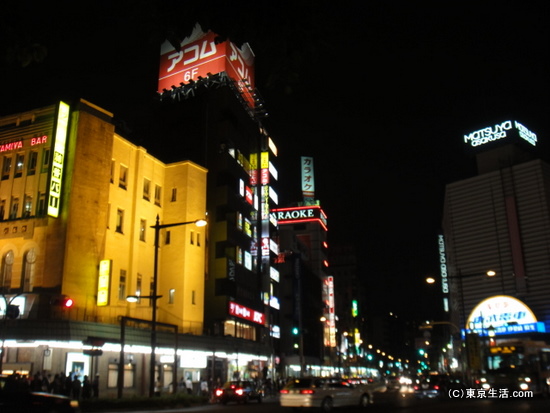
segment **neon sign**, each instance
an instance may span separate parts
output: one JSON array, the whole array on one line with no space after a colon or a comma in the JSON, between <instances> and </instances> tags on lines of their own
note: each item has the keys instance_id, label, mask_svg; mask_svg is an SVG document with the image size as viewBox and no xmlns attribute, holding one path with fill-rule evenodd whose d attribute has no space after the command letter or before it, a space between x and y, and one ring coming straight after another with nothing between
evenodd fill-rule
<instances>
[{"instance_id":1,"label":"neon sign","mask_svg":"<svg viewBox=\"0 0 550 413\"><path fill-rule=\"evenodd\" d=\"M47 143L48 138L47 135L43 135L43 136L26 139L25 140L21 139L14 141L6 143L0 145L0 152L5 152L22 149L25 145L24 146L24 142L29 142L30 147L34 146Z\"/></svg>"},{"instance_id":2,"label":"neon sign","mask_svg":"<svg viewBox=\"0 0 550 413\"><path fill-rule=\"evenodd\" d=\"M219 42L218 36L212 32L204 33L198 24L190 37L182 41L179 52L167 41L162 45L161 52L158 88L159 94L166 90L171 90L172 86L179 87L181 83L194 81L198 81L201 76L205 78L212 74L226 72L229 77L234 80L243 96L252 108L255 104L253 95L254 85L254 55L247 43L240 48L230 41Z\"/></svg>"},{"instance_id":3,"label":"neon sign","mask_svg":"<svg viewBox=\"0 0 550 413\"><path fill-rule=\"evenodd\" d=\"M263 313L259 312L238 304L230 301L229 304L229 314L233 316L257 323L257 324L265 325L265 317Z\"/></svg>"},{"instance_id":4,"label":"neon sign","mask_svg":"<svg viewBox=\"0 0 550 413\"><path fill-rule=\"evenodd\" d=\"M60 208L61 192L63 173L65 149L68 128L70 107L63 102L60 102L55 133L55 138L52 165L50 175L50 182L48 202L48 215L54 217L58 217Z\"/></svg>"},{"instance_id":5,"label":"neon sign","mask_svg":"<svg viewBox=\"0 0 550 413\"><path fill-rule=\"evenodd\" d=\"M318 206L307 206L305 207L287 208L273 209L271 212L271 217L279 222L279 224L293 224L303 222L319 222L322 227L327 231L327 217L322 209Z\"/></svg>"},{"instance_id":6,"label":"neon sign","mask_svg":"<svg viewBox=\"0 0 550 413\"><path fill-rule=\"evenodd\" d=\"M508 120L499 124L481 129L466 135L464 135L464 142L472 147L476 147L500 140L501 139L518 137L523 140L536 147L537 139L537 135L517 121Z\"/></svg>"},{"instance_id":7,"label":"neon sign","mask_svg":"<svg viewBox=\"0 0 550 413\"><path fill-rule=\"evenodd\" d=\"M489 329L493 330L495 334L506 334L536 332L545 332L544 323L538 322L534 314L529 307L519 300L510 296L500 295L491 297L479 303L472 311L467 321L466 328L483 336L488 334Z\"/></svg>"},{"instance_id":8,"label":"neon sign","mask_svg":"<svg viewBox=\"0 0 550 413\"><path fill-rule=\"evenodd\" d=\"M100 260L99 271L98 283L97 296L97 306L105 306L109 304L109 293L111 272L111 268L112 260Z\"/></svg>"}]
</instances>

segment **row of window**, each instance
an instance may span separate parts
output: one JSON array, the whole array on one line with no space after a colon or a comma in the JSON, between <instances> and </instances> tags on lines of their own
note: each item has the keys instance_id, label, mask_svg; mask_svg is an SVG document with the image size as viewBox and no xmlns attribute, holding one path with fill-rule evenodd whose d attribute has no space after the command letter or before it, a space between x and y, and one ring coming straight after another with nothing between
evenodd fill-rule
<instances>
[{"instance_id":1,"label":"row of window","mask_svg":"<svg viewBox=\"0 0 550 413\"><path fill-rule=\"evenodd\" d=\"M24 196L22 206L21 203L21 199L16 196L10 198L9 204L7 199L0 199L0 220L23 218L27 218L33 216L41 216L46 214L46 193L38 193L38 202L36 206L36 211L33 211L34 205L34 200L32 196L28 194Z\"/></svg>"},{"instance_id":2,"label":"row of window","mask_svg":"<svg viewBox=\"0 0 550 413\"><path fill-rule=\"evenodd\" d=\"M143 181L143 190L142 197L144 200L151 201L151 195L153 195L154 204L159 206L161 205L162 189L161 185L155 184L154 187L154 193L152 194L152 183L150 179L144 178ZM128 167L120 163L119 172L118 186L125 190L128 188L129 181L128 172ZM177 199L177 189L173 187L171 197L171 202L175 202ZM115 162L113 159L111 169L111 183L114 183L114 178Z\"/></svg>"},{"instance_id":3,"label":"row of window","mask_svg":"<svg viewBox=\"0 0 550 413\"><path fill-rule=\"evenodd\" d=\"M125 210L118 208L116 218L115 231L119 233L124 234L125 215ZM146 241L146 237L148 225L147 224L147 220L143 219L140 219L139 236L139 240L144 242ZM189 244L194 245L201 246L201 234L194 231L190 231L190 237ZM171 243L171 233L169 230L165 230L165 244L167 245Z\"/></svg>"},{"instance_id":4,"label":"row of window","mask_svg":"<svg viewBox=\"0 0 550 413\"><path fill-rule=\"evenodd\" d=\"M136 280L136 288L134 294L128 294L127 287L127 270L121 269L119 274L118 295L118 299L121 301L126 301L128 295L132 295L141 296L142 294L143 282L143 278L142 274L137 273ZM168 292L168 304L174 304L175 300L176 290L171 288ZM196 306L196 293L193 289L191 292L191 303ZM151 278L149 285L149 296L152 296L154 288L153 280ZM151 305L152 300L149 300L149 305ZM138 299L138 303L142 302Z\"/></svg>"},{"instance_id":5,"label":"row of window","mask_svg":"<svg viewBox=\"0 0 550 413\"><path fill-rule=\"evenodd\" d=\"M18 153L14 155L5 155L3 158L1 179L4 180L10 179L13 169L14 173L13 177L16 178L23 176L25 164L25 153ZM28 153L26 176L35 175L37 167L39 154L38 151L32 151ZM47 148L42 151L42 170L47 170L50 163L50 149Z\"/></svg>"},{"instance_id":6,"label":"row of window","mask_svg":"<svg viewBox=\"0 0 550 413\"><path fill-rule=\"evenodd\" d=\"M21 277L20 278L20 285L14 288L19 288L24 292L32 292L34 284L34 280L36 257L36 251L33 249L29 249L24 255ZM12 287L13 273L13 266L15 259L14 252L9 249L2 258L0 279L3 293L9 293Z\"/></svg>"}]
</instances>

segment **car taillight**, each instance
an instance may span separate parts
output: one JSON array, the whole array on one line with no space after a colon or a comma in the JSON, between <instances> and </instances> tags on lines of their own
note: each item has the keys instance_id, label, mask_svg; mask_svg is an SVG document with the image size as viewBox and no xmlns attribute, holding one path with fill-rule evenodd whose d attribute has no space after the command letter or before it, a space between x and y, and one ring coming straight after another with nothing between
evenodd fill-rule
<instances>
[{"instance_id":1,"label":"car taillight","mask_svg":"<svg viewBox=\"0 0 550 413\"><path fill-rule=\"evenodd\" d=\"M313 394L316 392L313 390L309 389L305 389L300 391L300 394Z\"/></svg>"},{"instance_id":2,"label":"car taillight","mask_svg":"<svg viewBox=\"0 0 550 413\"><path fill-rule=\"evenodd\" d=\"M223 390L221 389L216 389L215 392L216 396L218 396L218 397L222 395L223 394Z\"/></svg>"},{"instance_id":3,"label":"car taillight","mask_svg":"<svg viewBox=\"0 0 550 413\"><path fill-rule=\"evenodd\" d=\"M438 385L434 385L434 389L437 390L439 390L439 386Z\"/></svg>"},{"instance_id":4,"label":"car taillight","mask_svg":"<svg viewBox=\"0 0 550 413\"><path fill-rule=\"evenodd\" d=\"M288 394L289 392L289 390L285 389L281 390L280 389L280 394Z\"/></svg>"},{"instance_id":5,"label":"car taillight","mask_svg":"<svg viewBox=\"0 0 550 413\"><path fill-rule=\"evenodd\" d=\"M419 390L419 386L417 385L415 385L414 388L415 390Z\"/></svg>"},{"instance_id":6,"label":"car taillight","mask_svg":"<svg viewBox=\"0 0 550 413\"><path fill-rule=\"evenodd\" d=\"M235 389L235 393L240 396L244 394L244 389L240 388L236 388L238 389Z\"/></svg>"}]
</instances>

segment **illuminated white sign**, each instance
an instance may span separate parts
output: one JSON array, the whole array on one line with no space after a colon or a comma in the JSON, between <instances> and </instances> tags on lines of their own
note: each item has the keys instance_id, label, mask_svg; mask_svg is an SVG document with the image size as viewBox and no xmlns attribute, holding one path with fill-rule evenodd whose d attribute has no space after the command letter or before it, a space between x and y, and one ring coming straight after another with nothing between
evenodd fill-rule
<instances>
[{"instance_id":1,"label":"illuminated white sign","mask_svg":"<svg viewBox=\"0 0 550 413\"><path fill-rule=\"evenodd\" d=\"M280 274L278 270L271 266L270 269L270 278L276 282L279 282L280 278Z\"/></svg>"},{"instance_id":2,"label":"illuminated white sign","mask_svg":"<svg viewBox=\"0 0 550 413\"><path fill-rule=\"evenodd\" d=\"M50 175L50 184L48 202L48 215L54 217L58 217L60 208L61 188L62 184L65 150L68 129L70 106L62 102L60 102L55 133L55 138L52 165Z\"/></svg>"},{"instance_id":3,"label":"illuminated white sign","mask_svg":"<svg viewBox=\"0 0 550 413\"><path fill-rule=\"evenodd\" d=\"M464 135L464 142L473 147L477 147L485 144L516 135L522 139L535 146L537 142L537 135L517 121L508 120L499 124L481 129L466 135Z\"/></svg>"},{"instance_id":4,"label":"illuminated white sign","mask_svg":"<svg viewBox=\"0 0 550 413\"><path fill-rule=\"evenodd\" d=\"M442 288L442 292L445 294L449 294L448 277L445 250L445 244L443 235L439 235L438 239L440 267L441 280Z\"/></svg>"},{"instance_id":5,"label":"illuminated white sign","mask_svg":"<svg viewBox=\"0 0 550 413\"><path fill-rule=\"evenodd\" d=\"M479 303L472 311L467 321L466 328L472 330L488 330L490 327L495 328L504 327L512 325L520 325L537 323L537 319L529 307L519 300L510 296L500 295L491 297Z\"/></svg>"},{"instance_id":6,"label":"illuminated white sign","mask_svg":"<svg viewBox=\"0 0 550 413\"><path fill-rule=\"evenodd\" d=\"M9 297L11 296L6 296L4 297L0 297L0 316L4 317L6 313L6 301L15 306L19 308L19 314L22 314L21 315L25 312L25 308L26 298L23 296Z\"/></svg>"},{"instance_id":7,"label":"illuminated white sign","mask_svg":"<svg viewBox=\"0 0 550 413\"><path fill-rule=\"evenodd\" d=\"M301 159L301 170L302 188L302 192L304 199L310 198L314 198L315 194L314 171L313 158L302 156Z\"/></svg>"},{"instance_id":8,"label":"illuminated white sign","mask_svg":"<svg viewBox=\"0 0 550 413\"><path fill-rule=\"evenodd\" d=\"M97 306L107 306L109 303L109 293L111 272L112 264L112 260L101 260L99 266L98 288L97 291Z\"/></svg>"}]
</instances>

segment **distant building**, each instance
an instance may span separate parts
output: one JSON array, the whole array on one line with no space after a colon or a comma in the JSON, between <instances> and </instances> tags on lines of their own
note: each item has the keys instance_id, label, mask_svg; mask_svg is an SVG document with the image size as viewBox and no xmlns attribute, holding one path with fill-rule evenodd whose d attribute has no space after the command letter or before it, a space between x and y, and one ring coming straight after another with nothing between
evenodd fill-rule
<instances>
[{"instance_id":1,"label":"distant building","mask_svg":"<svg viewBox=\"0 0 550 413\"><path fill-rule=\"evenodd\" d=\"M466 145L476 154L479 175L447 185L443 215L443 232L440 242L440 252L444 253L442 278L444 298L453 324L462 330L475 331L484 337L490 328L498 337L546 337L545 332L550 332L550 276L550 199L548 191L550 187L550 165L536 157L537 136L517 121L507 121L464 136ZM495 296L499 297L479 313L473 315L474 308L484 301ZM516 310L511 307L519 299L528 309ZM537 321L526 317L531 310ZM487 271L494 271L494 276L488 276Z\"/></svg>"}]
</instances>

